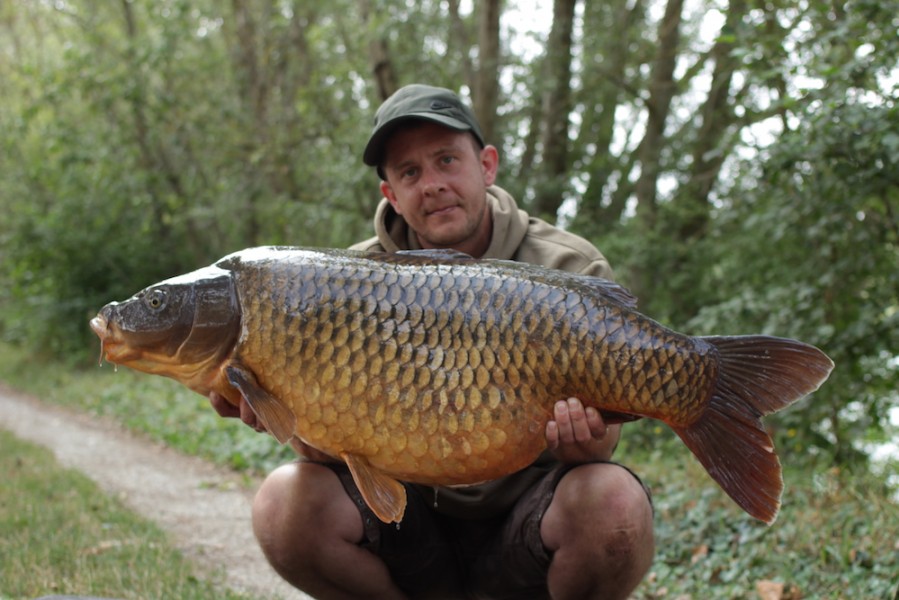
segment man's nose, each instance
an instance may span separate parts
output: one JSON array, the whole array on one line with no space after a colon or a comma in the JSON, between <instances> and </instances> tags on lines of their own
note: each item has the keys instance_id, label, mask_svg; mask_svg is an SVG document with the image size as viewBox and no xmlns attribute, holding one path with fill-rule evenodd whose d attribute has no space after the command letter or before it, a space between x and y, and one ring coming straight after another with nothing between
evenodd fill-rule
<instances>
[{"instance_id":1,"label":"man's nose","mask_svg":"<svg viewBox=\"0 0 899 600\"><path fill-rule=\"evenodd\" d=\"M446 185L442 173L436 168L431 167L424 169L421 180L422 190L426 195L431 195L445 191Z\"/></svg>"}]
</instances>

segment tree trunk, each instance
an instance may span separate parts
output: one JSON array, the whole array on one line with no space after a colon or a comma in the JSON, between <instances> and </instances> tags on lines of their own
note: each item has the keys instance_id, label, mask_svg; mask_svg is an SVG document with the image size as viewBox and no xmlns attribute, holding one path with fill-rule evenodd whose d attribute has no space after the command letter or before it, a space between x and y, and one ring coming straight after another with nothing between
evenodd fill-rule
<instances>
[{"instance_id":1,"label":"tree trunk","mask_svg":"<svg viewBox=\"0 0 899 600\"><path fill-rule=\"evenodd\" d=\"M237 77L240 93L245 106L253 117L256 131L265 123L267 110L267 82L259 63L257 44L259 37L257 30L257 24L245 0L231 0L232 13L237 44L232 53L237 67Z\"/></svg>"},{"instance_id":2,"label":"tree trunk","mask_svg":"<svg viewBox=\"0 0 899 600\"><path fill-rule=\"evenodd\" d=\"M618 172L617 189L629 187L621 172L628 158L613 155L612 143L616 122L616 109L625 98L629 99L637 93L626 85L626 72L631 59L630 50L635 24L639 24L644 8L640 0L632 4L624 0L617 0L607 5L585 7L585 31L605 31L596 41L597 47L593 52L588 45L595 38L585 33L583 101L585 108L582 126L577 145L583 151L590 146L594 148L588 166L588 183L579 205L575 221L580 229L586 231L602 231L620 219L626 205L627 195L616 195L606 206L603 202L611 184L610 178ZM591 19L591 10L598 14Z\"/></svg>"},{"instance_id":3,"label":"tree trunk","mask_svg":"<svg viewBox=\"0 0 899 600\"><path fill-rule=\"evenodd\" d=\"M543 92L541 123L541 138L542 152L541 171L535 195L535 213L554 223L567 186L569 140L568 131L572 100L571 87L572 33L577 0L554 0L553 22L549 38L543 73L545 78Z\"/></svg>"},{"instance_id":4,"label":"tree trunk","mask_svg":"<svg viewBox=\"0 0 899 600\"><path fill-rule=\"evenodd\" d=\"M540 115L540 101L532 96L528 108L528 116L525 122L529 124L529 128L527 133L524 138L524 146L521 158L519 162L516 177L518 184L515 188L519 194L524 192L531 180L531 175L537 154L537 144L539 137Z\"/></svg>"},{"instance_id":5,"label":"tree trunk","mask_svg":"<svg viewBox=\"0 0 899 600\"><path fill-rule=\"evenodd\" d=\"M701 237L706 230L709 218L709 197L728 151L721 145L727 131L736 122L731 100L731 87L734 73L738 61L732 55L735 45L733 32L739 27L747 10L746 0L731 0L722 34L713 47L710 56L714 63L710 91L701 109L702 120L692 152L692 168L689 182L678 195L677 199L682 209L682 221L679 228L680 239L687 240Z\"/></svg>"},{"instance_id":6,"label":"tree trunk","mask_svg":"<svg viewBox=\"0 0 899 600\"><path fill-rule=\"evenodd\" d=\"M473 93L473 108L487 143L496 143L496 112L499 95L499 61L500 45L499 41L501 5L501 0L484 0L478 5L478 52L479 58Z\"/></svg>"},{"instance_id":7,"label":"tree trunk","mask_svg":"<svg viewBox=\"0 0 899 600\"><path fill-rule=\"evenodd\" d=\"M470 50L473 43L472 36L467 24L460 11L461 0L448 0L449 22L449 33L446 55L447 60L459 60L461 64L461 77L477 97L476 91L477 87L476 72L470 57Z\"/></svg>"},{"instance_id":8,"label":"tree trunk","mask_svg":"<svg viewBox=\"0 0 899 600\"><path fill-rule=\"evenodd\" d=\"M152 210L157 238L163 242L171 237L170 226L167 222L168 212L166 208L165 194L171 193L182 200L186 198L180 175L170 159L167 150L160 143L154 142L151 132L152 126L147 113L147 96L145 84L135 50L139 44L136 18L130 2L122 0L123 15L125 22L125 32L128 40L127 59L134 74L134 90L128 99L134 129L134 133L142 167L146 173L157 173L162 181L166 182L168 189L164 190L154 183L148 184L148 192L152 199ZM188 218L186 222L187 227L191 229L192 221Z\"/></svg>"},{"instance_id":9,"label":"tree trunk","mask_svg":"<svg viewBox=\"0 0 899 600\"><path fill-rule=\"evenodd\" d=\"M369 44L370 66L376 89L379 103L390 97L399 87L398 78L391 59L388 41L385 37L374 33L370 33L371 37ZM369 31L373 32L374 28L370 25L373 12L371 0L359 0L361 20Z\"/></svg>"},{"instance_id":10,"label":"tree trunk","mask_svg":"<svg viewBox=\"0 0 899 600\"><path fill-rule=\"evenodd\" d=\"M665 13L658 29L658 47L652 66L649 84L649 97L646 103L646 126L644 135L638 147L637 157L640 167L640 173L634 186L634 194L637 200L637 223L646 245L646 250L632 266L630 287L637 297L644 298L653 297L651 290L668 276L668 264L660 264L660 258L667 258L667 232L658 222L657 189L661 166L662 151L666 143L665 128L676 87L674 72L677 57L683 0L668 0Z\"/></svg>"},{"instance_id":11,"label":"tree trunk","mask_svg":"<svg viewBox=\"0 0 899 600\"><path fill-rule=\"evenodd\" d=\"M658 30L658 49L651 72L651 79L649 83L649 98L646 105L647 113L646 129L638 157L640 165L640 175L635 186L635 192L638 204L637 210L645 228L650 231L655 228L657 191L661 155L664 144L664 131L676 85L673 76L677 57L683 0L668 0L665 13Z\"/></svg>"}]
</instances>

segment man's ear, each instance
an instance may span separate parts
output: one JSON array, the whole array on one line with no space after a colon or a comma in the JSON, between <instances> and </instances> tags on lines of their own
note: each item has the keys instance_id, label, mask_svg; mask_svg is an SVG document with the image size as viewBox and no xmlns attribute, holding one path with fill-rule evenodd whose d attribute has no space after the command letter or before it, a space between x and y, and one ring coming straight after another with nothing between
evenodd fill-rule
<instances>
[{"instance_id":1,"label":"man's ear","mask_svg":"<svg viewBox=\"0 0 899 600\"><path fill-rule=\"evenodd\" d=\"M480 150L480 159L485 185L490 186L495 182L499 164L498 151L494 145L488 145Z\"/></svg>"},{"instance_id":2,"label":"man's ear","mask_svg":"<svg viewBox=\"0 0 899 600\"><path fill-rule=\"evenodd\" d=\"M388 181L382 180L380 183L380 190L384 198L388 200L394 209L397 214L401 214L401 210L400 210L396 196L391 186Z\"/></svg>"}]
</instances>

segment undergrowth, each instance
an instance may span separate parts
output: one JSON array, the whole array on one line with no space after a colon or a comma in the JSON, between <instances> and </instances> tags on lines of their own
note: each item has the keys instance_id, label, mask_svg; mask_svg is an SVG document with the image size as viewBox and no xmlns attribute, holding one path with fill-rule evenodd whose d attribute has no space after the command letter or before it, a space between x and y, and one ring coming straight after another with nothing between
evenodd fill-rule
<instances>
[{"instance_id":1,"label":"undergrowth","mask_svg":"<svg viewBox=\"0 0 899 600\"><path fill-rule=\"evenodd\" d=\"M786 486L779 518L770 528L746 515L716 486L686 448L667 429L654 422L636 422L625 427L642 428L629 445L627 429L616 459L635 469L654 492L656 555L653 567L633 598L642 599L772 598L790 600L814 598L899 600L899 505L884 479L868 473L849 473L798 455L782 456ZM294 458L293 452L233 419L220 419L207 400L171 381L108 366L75 369L55 364L35 363L20 356L9 346L0 345L0 379L49 401L94 414L114 417L132 428L190 454L196 454L247 473L260 474Z\"/></svg>"},{"instance_id":2,"label":"undergrowth","mask_svg":"<svg viewBox=\"0 0 899 600\"><path fill-rule=\"evenodd\" d=\"M899 499L882 478L869 473L848 473L836 467L821 466L800 456L783 456L785 486L780 514L771 527L752 518L739 509L713 481L673 433L653 422L641 422L631 425L655 431L659 444L646 448L647 435L634 436L645 445L628 446L626 433L616 458L635 468L654 491L656 554L651 572L638 589L635 598L715 599L770 598L775 600L824 599L866 599L899 600Z\"/></svg>"}]
</instances>

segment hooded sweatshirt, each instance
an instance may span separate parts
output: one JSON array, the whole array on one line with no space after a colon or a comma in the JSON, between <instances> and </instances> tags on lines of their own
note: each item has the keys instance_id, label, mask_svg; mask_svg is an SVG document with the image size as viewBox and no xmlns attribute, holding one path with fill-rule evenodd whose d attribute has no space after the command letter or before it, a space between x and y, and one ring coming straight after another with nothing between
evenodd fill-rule
<instances>
[{"instance_id":1,"label":"hooded sweatshirt","mask_svg":"<svg viewBox=\"0 0 899 600\"><path fill-rule=\"evenodd\" d=\"M559 229L538 218L532 217L519 208L510 194L497 186L487 188L487 201L493 220L491 243L482 258L513 260L573 272L611 279L612 271L608 261L591 243L576 235ZM435 511L459 518L489 518L510 509L521 495L555 466L557 462L549 452L544 452L531 466L497 480L472 486L451 488L415 485L426 498L435 498ZM376 236L352 246L354 250L391 252L422 249L416 234L385 198L380 201L374 220Z\"/></svg>"}]
</instances>

